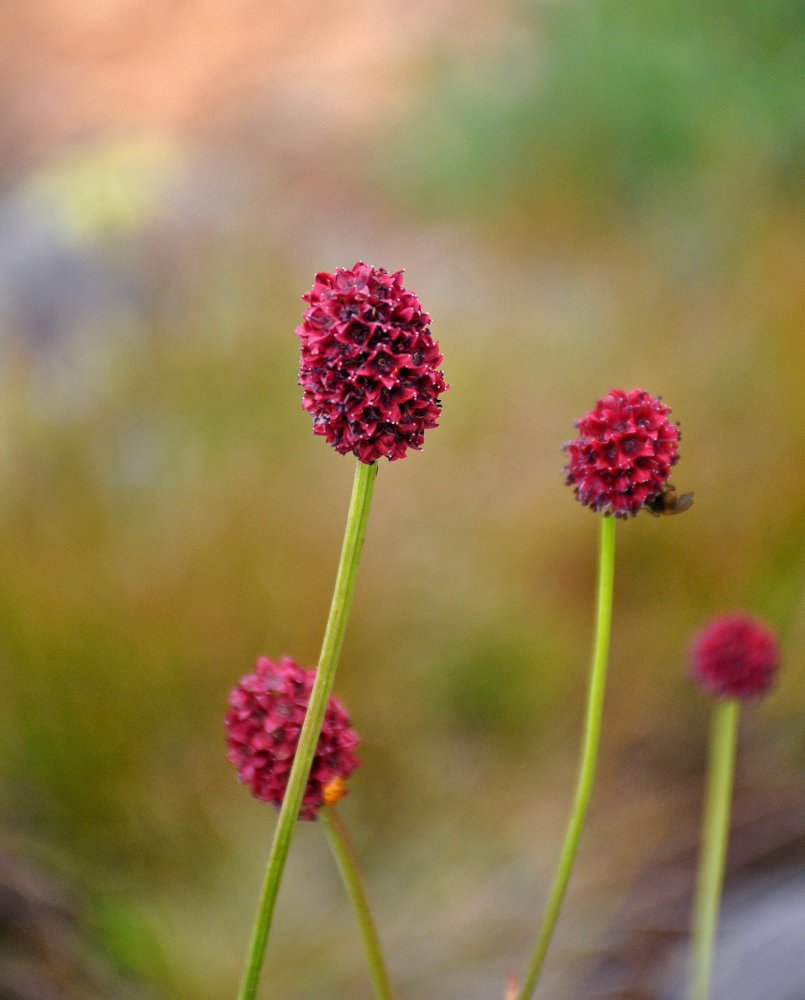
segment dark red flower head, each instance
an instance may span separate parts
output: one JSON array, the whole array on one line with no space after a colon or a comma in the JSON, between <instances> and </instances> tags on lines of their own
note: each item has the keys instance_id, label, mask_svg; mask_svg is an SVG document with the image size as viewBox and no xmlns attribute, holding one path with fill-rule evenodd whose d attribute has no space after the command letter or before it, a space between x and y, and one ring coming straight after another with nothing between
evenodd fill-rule
<instances>
[{"instance_id":1,"label":"dark red flower head","mask_svg":"<svg viewBox=\"0 0 805 1000\"><path fill-rule=\"evenodd\" d=\"M442 356L429 331L430 316L422 310L417 296L402 287L402 270L390 275L386 270L358 262L353 268L317 273L312 289L302 297L309 304L296 331L301 341L299 384L304 388L303 407L313 415L314 432L321 435L341 454L352 452L367 465L383 455L393 461L404 456L408 448L421 449L425 429L437 426L440 409L439 395L447 389L441 369Z\"/></svg>"},{"instance_id":2,"label":"dark red flower head","mask_svg":"<svg viewBox=\"0 0 805 1000\"><path fill-rule=\"evenodd\" d=\"M249 785L255 798L281 806L315 676L315 669L302 669L292 658L284 657L277 664L261 656L253 672L244 676L230 693L225 723L227 734L227 757L236 767L239 779ZM313 819L324 801L334 801L328 788L335 788L334 779L345 779L360 764L353 752L361 739L350 726L346 711L336 697L331 695L299 815L302 819Z\"/></svg>"},{"instance_id":3,"label":"dark red flower head","mask_svg":"<svg viewBox=\"0 0 805 1000\"><path fill-rule=\"evenodd\" d=\"M744 613L734 613L715 618L698 633L691 647L690 675L706 693L716 696L752 700L766 694L774 682L780 664L780 653L777 638L773 630L763 622Z\"/></svg>"},{"instance_id":4,"label":"dark red flower head","mask_svg":"<svg viewBox=\"0 0 805 1000\"><path fill-rule=\"evenodd\" d=\"M563 445L570 459L564 470L578 500L595 511L622 518L635 515L645 505L662 494L672 467L678 460L679 428L667 419L670 408L640 388L627 392L613 388L590 412L574 422L580 434L576 439Z\"/></svg>"}]
</instances>

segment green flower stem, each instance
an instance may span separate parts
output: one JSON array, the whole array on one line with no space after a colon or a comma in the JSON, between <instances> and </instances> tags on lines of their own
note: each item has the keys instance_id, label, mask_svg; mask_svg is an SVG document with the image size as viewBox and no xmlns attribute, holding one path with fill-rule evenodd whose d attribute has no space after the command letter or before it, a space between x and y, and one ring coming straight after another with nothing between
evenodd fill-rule
<instances>
[{"instance_id":1,"label":"green flower stem","mask_svg":"<svg viewBox=\"0 0 805 1000\"><path fill-rule=\"evenodd\" d=\"M281 878L314 756L329 698L332 692L336 669L351 605L377 470L377 464L368 465L358 461L353 486L345 533L332 601L315 679L274 835L258 910L254 923L243 977L238 994L238 1000L254 1000Z\"/></svg>"},{"instance_id":2,"label":"green flower stem","mask_svg":"<svg viewBox=\"0 0 805 1000\"><path fill-rule=\"evenodd\" d=\"M335 860L342 878L343 883L352 905L362 938L377 1000L392 1000L392 994L388 975L383 958L379 939L369 906L362 877L356 856L342 821L333 806L321 809L319 815L323 822Z\"/></svg>"},{"instance_id":3,"label":"green flower stem","mask_svg":"<svg viewBox=\"0 0 805 1000\"><path fill-rule=\"evenodd\" d=\"M723 881L729 831L735 755L740 704L735 698L717 702L712 715L710 750L706 787L699 868L693 922L691 986L690 1000L708 1000L713 950Z\"/></svg>"},{"instance_id":4,"label":"green flower stem","mask_svg":"<svg viewBox=\"0 0 805 1000\"><path fill-rule=\"evenodd\" d=\"M575 795L571 816L567 827L558 865L533 952L518 1000L529 1000L537 984L569 881L594 781L601 727L612 615L615 545L615 517L601 517L601 527L596 624L583 742Z\"/></svg>"}]
</instances>

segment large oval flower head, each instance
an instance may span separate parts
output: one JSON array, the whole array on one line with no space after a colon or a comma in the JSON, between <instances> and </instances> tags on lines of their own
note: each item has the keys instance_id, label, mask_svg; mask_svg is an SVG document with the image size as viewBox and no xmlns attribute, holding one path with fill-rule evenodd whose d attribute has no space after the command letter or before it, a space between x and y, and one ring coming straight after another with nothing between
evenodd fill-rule
<instances>
[{"instance_id":1,"label":"large oval flower head","mask_svg":"<svg viewBox=\"0 0 805 1000\"><path fill-rule=\"evenodd\" d=\"M596 511L622 518L636 515L641 508L659 499L667 488L671 468L678 460L679 428L667 418L671 408L637 387L629 392L614 388L583 417L575 421L580 436L562 446L570 458L564 470L567 474L566 483L574 486L574 492L580 502Z\"/></svg>"},{"instance_id":2,"label":"large oval flower head","mask_svg":"<svg viewBox=\"0 0 805 1000\"><path fill-rule=\"evenodd\" d=\"M779 645L774 631L762 621L742 612L716 617L697 634L691 648L690 675L706 693L720 697L730 697L742 700L753 700L767 693L775 680L780 661Z\"/></svg>"},{"instance_id":3,"label":"large oval flower head","mask_svg":"<svg viewBox=\"0 0 805 1000\"><path fill-rule=\"evenodd\" d=\"M447 389L441 369L442 356L429 331L430 316L422 310L418 298L402 286L402 270L393 274L358 261L353 268L317 273L312 289L302 297L309 304L296 331L301 341L299 384L304 388L303 407L313 415L314 432L321 435L341 454L352 452L367 465L384 455L393 461L404 456L409 448L421 449L425 429L437 426L440 409L439 395Z\"/></svg>"},{"instance_id":4,"label":"large oval flower head","mask_svg":"<svg viewBox=\"0 0 805 1000\"><path fill-rule=\"evenodd\" d=\"M244 676L230 693L225 722L227 733L227 757L236 767L239 779L249 785L255 797L279 807L283 800L315 676L315 669L303 669L292 658L284 657L276 664L266 657L260 657L253 672ZM339 790L335 798L345 793L343 782L360 763L353 751L361 739L352 729L345 709L335 696L330 696L299 815L302 819L314 819L320 806L334 801L333 789Z\"/></svg>"}]
</instances>

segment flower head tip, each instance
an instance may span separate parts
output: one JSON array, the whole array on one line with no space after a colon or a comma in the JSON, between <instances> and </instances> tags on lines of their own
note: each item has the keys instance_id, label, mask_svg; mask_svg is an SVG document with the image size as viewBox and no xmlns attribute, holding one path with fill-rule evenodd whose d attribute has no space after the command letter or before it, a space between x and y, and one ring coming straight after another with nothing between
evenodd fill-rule
<instances>
[{"instance_id":1,"label":"flower head tip","mask_svg":"<svg viewBox=\"0 0 805 1000\"><path fill-rule=\"evenodd\" d=\"M353 268L317 273L312 289L302 297L309 304L296 331L301 341L299 384L304 388L303 407L313 416L314 432L323 436L341 454L352 452L367 465L384 455L392 461L403 457L409 448L421 449L425 430L437 426L440 409L439 397L447 388L441 369L442 356L429 331L430 316L422 310L417 296L402 287L402 271L391 273L358 261Z\"/></svg>"},{"instance_id":2,"label":"flower head tip","mask_svg":"<svg viewBox=\"0 0 805 1000\"><path fill-rule=\"evenodd\" d=\"M776 634L766 623L743 612L738 612L716 617L701 629L693 641L690 658L690 676L706 693L719 697L729 697L747 701L755 699L767 693L775 680L780 661L780 652Z\"/></svg>"},{"instance_id":3,"label":"flower head tip","mask_svg":"<svg viewBox=\"0 0 805 1000\"><path fill-rule=\"evenodd\" d=\"M240 780L249 785L255 797L279 807L283 800L315 676L315 669L303 669L292 658L284 657L276 664L262 656L257 662L253 672L244 676L230 693L225 722L227 734L227 757L235 766ZM361 740L352 728L345 709L335 696L330 696L299 815L302 819L314 819L321 805L331 803L346 792L343 782L360 763L353 751Z\"/></svg>"},{"instance_id":4,"label":"flower head tip","mask_svg":"<svg viewBox=\"0 0 805 1000\"><path fill-rule=\"evenodd\" d=\"M579 434L577 438L563 445L569 460L565 468L567 485L572 485L578 501L596 511L622 518L635 515L663 494L673 465L678 461L679 426L668 419L670 408L643 390L636 388L629 392L613 388L583 417L574 422Z\"/></svg>"}]
</instances>

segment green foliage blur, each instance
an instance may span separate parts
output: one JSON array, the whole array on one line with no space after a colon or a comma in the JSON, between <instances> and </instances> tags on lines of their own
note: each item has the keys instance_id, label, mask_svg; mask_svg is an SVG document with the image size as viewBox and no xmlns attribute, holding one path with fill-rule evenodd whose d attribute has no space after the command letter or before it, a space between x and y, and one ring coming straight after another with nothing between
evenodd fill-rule
<instances>
[{"instance_id":1,"label":"green foliage blur","mask_svg":"<svg viewBox=\"0 0 805 1000\"><path fill-rule=\"evenodd\" d=\"M314 436L299 400L295 327L315 271L364 260L405 273L432 318L451 389L422 453L381 468L337 689L365 741L342 813L354 833L402 999L420 994L451 1000L488 975L499 980L526 954L569 801L591 637L597 522L563 486L561 442L573 436L573 422L613 385L661 393L682 425L682 456L673 482L697 498L685 516L619 524L612 664L601 774L579 878L591 893L608 844L653 823L648 853L674 823L675 788L684 798L699 780L708 709L684 679L687 638L710 613L742 605L780 627L786 663L778 691L746 720L746 755L761 769L801 766L805 685L800 667L805 641L805 185L805 7L795 0L743 0L730 4L591 0L585 3L517 4L480 52L451 48L419 54L417 98L404 119L385 120L332 160L326 193L247 157L239 167L242 192L206 225L189 225L183 198L200 180L206 152L114 137L58 156L20 180L13 197L56 227L61 256L101 266L114 292L68 312L57 296L54 327L39 331L36 311L5 310L0 400L0 697L0 800L8 839L82 886L101 948L157 996L206 1000L234 994L273 825L269 809L251 801L225 760L222 721L228 690L261 654L315 663L331 593L353 468ZM358 946L318 827L301 823L277 918L264 996L369 996ZM579 899L571 933L599 934L615 904Z\"/></svg>"},{"instance_id":2,"label":"green foliage blur","mask_svg":"<svg viewBox=\"0 0 805 1000\"><path fill-rule=\"evenodd\" d=\"M700 0L640 4L630 0L596 0L583 4L523 2L500 44L475 63L442 65L424 117L412 123L420 139L403 144L402 157L410 157L414 171L397 173L394 180L414 190L430 212L441 206L469 217L493 216L506 236L532 241L534 225L578 234L618 224L660 237L716 224L721 240L707 246L711 253L779 199L801 206L805 147L805 104L801 69L805 55L805 10L797 0L742 0L717 11Z\"/></svg>"}]
</instances>

